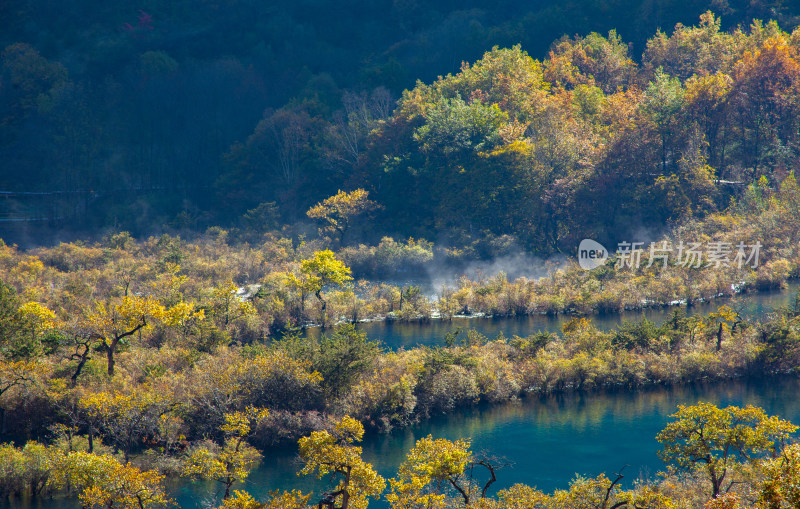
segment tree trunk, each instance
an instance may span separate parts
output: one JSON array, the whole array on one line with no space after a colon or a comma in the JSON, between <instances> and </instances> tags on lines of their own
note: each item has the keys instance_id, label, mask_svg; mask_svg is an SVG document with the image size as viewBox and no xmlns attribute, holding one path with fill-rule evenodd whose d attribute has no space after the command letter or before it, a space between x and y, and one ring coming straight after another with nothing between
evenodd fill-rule
<instances>
[{"instance_id":1,"label":"tree trunk","mask_svg":"<svg viewBox=\"0 0 800 509\"><path fill-rule=\"evenodd\" d=\"M465 507L468 507L470 498L468 493L454 481L451 478L450 482L455 489L459 492L462 497L463 498Z\"/></svg>"},{"instance_id":2,"label":"tree trunk","mask_svg":"<svg viewBox=\"0 0 800 509\"><path fill-rule=\"evenodd\" d=\"M722 338L723 332L723 323L720 323L719 326L716 336L717 338L716 347L716 351L720 351L721 349Z\"/></svg>"},{"instance_id":3,"label":"tree trunk","mask_svg":"<svg viewBox=\"0 0 800 509\"><path fill-rule=\"evenodd\" d=\"M326 317L326 308L327 304L325 300L322 298L321 294L321 290L316 290L315 295L319 300L321 303L321 326L324 330L325 327Z\"/></svg>"},{"instance_id":4,"label":"tree trunk","mask_svg":"<svg viewBox=\"0 0 800 509\"><path fill-rule=\"evenodd\" d=\"M717 498L721 491L721 487L723 480L725 476L724 470L722 476L718 477L715 468L708 466L711 474L712 488L713 491L712 498Z\"/></svg>"},{"instance_id":5,"label":"tree trunk","mask_svg":"<svg viewBox=\"0 0 800 509\"><path fill-rule=\"evenodd\" d=\"M341 509L348 509L349 507L350 496L349 491L349 483L350 485L352 467L347 467L347 472L345 476L344 484L344 488L342 491L342 504Z\"/></svg>"},{"instance_id":6,"label":"tree trunk","mask_svg":"<svg viewBox=\"0 0 800 509\"><path fill-rule=\"evenodd\" d=\"M497 481L495 470L493 465L487 461L482 461L478 463L488 469L491 475L491 477L485 484L482 490L481 494L481 498L486 498L486 493L489 488L493 483Z\"/></svg>"},{"instance_id":7,"label":"tree trunk","mask_svg":"<svg viewBox=\"0 0 800 509\"><path fill-rule=\"evenodd\" d=\"M114 375L114 367L115 363L114 356L114 344L107 347L107 373L110 378Z\"/></svg>"},{"instance_id":8,"label":"tree trunk","mask_svg":"<svg viewBox=\"0 0 800 509\"><path fill-rule=\"evenodd\" d=\"M81 373L86 363L89 358L89 351L90 349L87 342L84 352L80 356L80 360L78 365L74 373L71 377L71 384L73 387L77 385L77 380Z\"/></svg>"}]
</instances>

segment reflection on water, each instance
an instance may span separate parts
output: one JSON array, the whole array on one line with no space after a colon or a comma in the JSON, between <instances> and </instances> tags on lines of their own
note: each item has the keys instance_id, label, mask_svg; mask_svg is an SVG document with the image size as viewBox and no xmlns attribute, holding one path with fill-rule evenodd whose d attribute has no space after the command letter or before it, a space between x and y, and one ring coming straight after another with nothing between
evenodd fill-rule
<instances>
[{"instance_id":1,"label":"reflection on water","mask_svg":"<svg viewBox=\"0 0 800 509\"><path fill-rule=\"evenodd\" d=\"M658 444L654 437L666 424L678 405L707 401L721 406L750 404L762 407L769 413L800 423L800 401L796 396L800 388L800 378L782 377L762 380L741 380L653 388L638 392L572 393L531 398L497 406L483 406L432 419L422 424L386 435L367 436L363 445L365 458L385 477L391 477L417 439L431 434L436 438L456 439L470 436L474 452L484 451L508 459L512 465L499 471L495 490L521 482L549 491L566 487L576 473L594 476L604 472L610 475L624 466L627 482L638 477L648 478L664 467L657 456ZM295 446L266 451L264 463L251 474L244 487L259 498L276 489L326 490L326 482L296 475L299 469ZM177 479L171 482L168 487L182 509L198 509L218 505L221 489L212 483L192 483ZM61 501L41 500L12 504L19 509L45 509L78 508L78 504ZM386 509L385 502L371 502L370 507Z\"/></svg>"},{"instance_id":2,"label":"reflection on water","mask_svg":"<svg viewBox=\"0 0 800 509\"><path fill-rule=\"evenodd\" d=\"M677 405L707 401L721 406L752 404L765 408L767 412L800 423L800 401L796 397L800 384L798 378L775 378L767 380L741 380L717 383L701 383L668 388L660 387L639 392L575 393L532 398L503 405L470 409L453 415L436 418L419 425L387 435L366 437L363 456L384 476L391 477L416 440L430 434L437 438L457 439L471 436L473 451L484 451L507 458L513 465L500 471L494 488L499 489L521 482L549 491L567 486L576 473L594 476L604 472L610 475L624 466L627 481L639 477L649 477L664 467L657 456L658 444L654 437L666 424ZM248 478L247 489L261 496L275 488L324 489L326 484L297 476L298 467L295 447L268 452L266 462ZM213 487L181 483L176 492L181 508L202 508L201 501ZM369 507L386 508L385 503L373 503Z\"/></svg>"},{"instance_id":3,"label":"reflection on water","mask_svg":"<svg viewBox=\"0 0 800 509\"><path fill-rule=\"evenodd\" d=\"M358 328L364 331L370 339L382 341L388 347L394 349L405 347L443 345L445 335L458 328L475 330L489 338L493 338L502 332L507 337L519 336L524 337L539 331L558 332L570 316L531 315L519 317L474 318L454 318L450 320L433 319L422 322L368 322L358 324ZM786 306L794 302L794 297L800 287L799 283L791 283L787 290L735 296L730 299L721 299L680 308L690 314L705 314L714 311L722 304L731 306L747 319L757 318L777 307ZM661 307L637 311L591 316L595 326L602 330L615 329L622 321L637 320L644 316L658 324L669 318L678 307ZM306 333L311 336L318 336L321 330L317 328L309 328Z\"/></svg>"},{"instance_id":4,"label":"reflection on water","mask_svg":"<svg viewBox=\"0 0 800 509\"><path fill-rule=\"evenodd\" d=\"M454 439L471 437L473 451L486 451L506 458L514 464L499 472L495 490L521 482L549 491L566 487L576 473L594 476L604 472L610 475L625 466L626 480L650 476L663 467L656 455L658 445L654 437L666 424L677 405L707 401L721 406L751 404L762 407L769 413L800 423L799 378L779 378L766 380L741 380L709 384L701 383L668 388L662 387L636 392L574 393L531 398L506 404L468 409L449 416L435 418L417 426L387 435L367 436L363 445L364 456L385 477L391 477L417 439L431 434L436 438ZM435 321L424 323L373 323L360 325L372 339L379 339L393 348L423 344L442 344L445 333L458 326L471 327L491 338L501 332L507 336L530 334L538 330L559 330L564 317L531 316L518 318ZM258 498L275 489L325 490L325 482L297 476L296 446L269 450L261 467L252 473L244 487ZM183 509L192 509L212 506L220 493L219 486L175 480L170 483L170 491ZM754 318L778 306L788 306L799 286L795 284L786 292L753 295L724 303L737 307L744 316ZM77 508L78 504L59 501L28 501L14 506L23 509ZM614 327L623 319L640 318L642 312L595 317L595 325L606 329ZM672 308L644 311L649 320L662 321L672 312ZM691 307L690 312L707 313L717 308L723 301ZM369 507L387 508L384 502L372 502Z\"/></svg>"}]
</instances>

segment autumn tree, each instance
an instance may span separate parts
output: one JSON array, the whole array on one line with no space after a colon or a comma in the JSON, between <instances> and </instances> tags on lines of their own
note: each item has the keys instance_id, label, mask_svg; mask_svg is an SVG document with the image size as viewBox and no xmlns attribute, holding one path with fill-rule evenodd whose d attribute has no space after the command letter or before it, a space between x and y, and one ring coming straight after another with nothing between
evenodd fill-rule
<instances>
[{"instance_id":1,"label":"autumn tree","mask_svg":"<svg viewBox=\"0 0 800 509\"><path fill-rule=\"evenodd\" d=\"M470 440L451 441L446 439L434 439L430 436L419 440L409 452L396 477L390 480L391 494L386 496L396 509L452 507L456 505L466 507L478 506L489 501L487 494L488 490L497 480L497 470L507 465L503 459L483 454L475 455L470 450ZM477 476L480 471L488 473L488 478L480 483ZM456 500L447 496L454 493Z\"/></svg>"},{"instance_id":2,"label":"autumn tree","mask_svg":"<svg viewBox=\"0 0 800 509\"><path fill-rule=\"evenodd\" d=\"M63 324L53 311L40 303L35 301L20 303L13 288L0 281L0 354L8 358L30 358L45 354L43 340L48 333L56 332Z\"/></svg>"},{"instance_id":3,"label":"autumn tree","mask_svg":"<svg viewBox=\"0 0 800 509\"><path fill-rule=\"evenodd\" d=\"M347 415L335 424L332 432L316 431L299 440L300 456L305 463L301 473L306 475L316 473L319 478L330 476L331 480L337 483L333 491L327 494L319 505L340 509L365 509L368 504L368 497L378 497L385 487L385 481L372 467L361 458L362 448L352 444L362 441L364 430L362 424Z\"/></svg>"},{"instance_id":4,"label":"autumn tree","mask_svg":"<svg viewBox=\"0 0 800 509\"><path fill-rule=\"evenodd\" d=\"M719 169L721 178L725 176L726 152L725 154L727 133L725 124L726 114L726 109L732 88L732 78L720 71L714 74L700 76L694 75L685 82L685 97L687 110L697 124L704 137L708 147L708 157L710 164L715 165Z\"/></svg>"},{"instance_id":5,"label":"autumn tree","mask_svg":"<svg viewBox=\"0 0 800 509\"><path fill-rule=\"evenodd\" d=\"M233 495L225 500L217 509L306 509L311 494L304 494L298 490L286 491L274 491L270 492L267 502L259 502L248 493L246 491L234 490Z\"/></svg>"},{"instance_id":6,"label":"autumn tree","mask_svg":"<svg viewBox=\"0 0 800 509\"><path fill-rule=\"evenodd\" d=\"M735 111L741 125L741 146L744 162L754 170L753 180L762 175L760 168L769 156L775 166L789 166L792 154L781 148L796 143L798 122L797 90L800 85L800 51L781 38L771 36L753 51L747 51L735 65L733 76L734 81L731 101L736 107Z\"/></svg>"},{"instance_id":7,"label":"autumn tree","mask_svg":"<svg viewBox=\"0 0 800 509\"><path fill-rule=\"evenodd\" d=\"M179 252L172 251L165 256L173 261L162 260L161 269L155 278L150 284L151 295L162 303L167 306L171 306L183 300L183 294L181 288L189 281L189 277L185 274L181 274L181 265L175 261ZM174 243L170 251L175 247ZM128 294L126 289L125 297Z\"/></svg>"},{"instance_id":8,"label":"autumn tree","mask_svg":"<svg viewBox=\"0 0 800 509\"><path fill-rule=\"evenodd\" d=\"M21 337L21 344L17 349L17 355L24 353L28 357L38 355L42 353L42 339L44 335L55 330L63 324L56 314L45 306L37 302L31 301L20 306L17 312L17 320L19 324L19 330Z\"/></svg>"},{"instance_id":9,"label":"autumn tree","mask_svg":"<svg viewBox=\"0 0 800 509\"><path fill-rule=\"evenodd\" d=\"M716 338L716 351L720 351L724 332L732 333L736 324L740 323L741 319L736 311L735 311L729 306L720 306L716 312L709 313L707 323L716 328L715 334Z\"/></svg>"},{"instance_id":10,"label":"autumn tree","mask_svg":"<svg viewBox=\"0 0 800 509\"><path fill-rule=\"evenodd\" d=\"M18 448L9 443L0 445L0 491L5 497L28 494L37 497L51 493L57 489L62 477L60 470L62 466L63 451L57 446L46 446L32 440L26 443L24 447Z\"/></svg>"},{"instance_id":11,"label":"autumn tree","mask_svg":"<svg viewBox=\"0 0 800 509\"><path fill-rule=\"evenodd\" d=\"M417 508L436 509L443 509L448 506L446 489L448 486L458 491L464 500L465 505L469 503L469 487L464 486L462 480L464 473L472 458L469 448L471 443L467 440L458 440L454 442L446 439L434 439L430 436L419 440L409 452L404 462L400 465L397 476L389 480L391 493L386 497L394 509L413 509Z\"/></svg>"},{"instance_id":12,"label":"autumn tree","mask_svg":"<svg viewBox=\"0 0 800 509\"><path fill-rule=\"evenodd\" d=\"M188 337L197 331L205 319L205 309L200 308L193 302L182 301L167 309L163 320L164 325L176 329L185 343Z\"/></svg>"},{"instance_id":13,"label":"autumn tree","mask_svg":"<svg viewBox=\"0 0 800 509\"><path fill-rule=\"evenodd\" d=\"M721 72L727 72L738 49L736 34L721 30L722 19L709 11L701 14L698 26L685 26L679 23L674 28L672 34L668 35L660 30L648 40L643 57L643 66L649 74L659 68L663 68L665 72L684 80L693 76L706 76Z\"/></svg>"},{"instance_id":14,"label":"autumn tree","mask_svg":"<svg viewBox=\"0 0 800 509\"><path fill-rule=\"evenodd\" d=\"M268 410L249 407L244 411L236 411L225 415L225 423L219 429L225 434L222 446L207 442L193 451L185 463L183 471L184 476L196 479L214 480L223 484L225 488L223 499L229 499L232 485L238 482L243 482L261 459L262 455L245 441L255 427L268 416Z\"/></svg>"},{"instance_id":15,"label":"autumn tree","mask_svg":"<svg viewBox=\"0 0 800 509\"><path fill-rule=\"evenodd\" d=\"M789 422L766 414L761 409L750 406L743 408L732 406L721 409L709 403L700 403L690 406L679 405L676 413L672 415L673 419L656 437L663 447L659 454L664 461L680 470L701 473L711 484L713 498L728 490L737 482L732 471L737 462L755 460L769 454L777 454L781 445L798 427Z\"/></svg>"},{"instance_id":16,"label":"autumn tree","mask_svg":"<svg viewBox=\"0 0 800 509\"><path fill-rule=\"evenodd\" d=\"M772 509L795 508L800 507L800 445L794 443L784 448L778 456L767 461L763 467L764 478L760 483L757 504L758 509Z\"/></svg>"},{"instance_id":17,"label":"autumn tree","mask_svg":"<svg viewBox=\"0 0 800 509\"><path fill-rule=\"evenodd\" d=\"M554 43L548 63L547 77L562 85L590 84L598 86L606 93L614 93L618 87L627 85L636 66L629 56L629 49L614 29L606 37L598 33L592 33L585 37L577 37L572 40L565 38Z\"/></svg>"},{"instance_id":18,"label":"autumn tree","mask_svg":"<svg viewBox=\"0 0 800 509\"><path fill-rule=\"evenodd\" d=\"M89 338L97 341L106 352L107 358L107 371L109 376L113 376L115 363L114 355L121 342L148 326L150 321L163 319L166 309L154 299L147 297L129 296L115 302L96 303L94 307L79 325Z\"/></svg>"},{"instance_id":19,"label":"autumn tree","mask_svg":"<svg viewBox=\"0 0 800 509\"><path fill-rule=\"evenodd\" d=\"M68 453L63 461L63 471L64 481L77 489L79 498L83 507L91 508L122 509L147 509L160 507L171 502L165 491L163 484L164 476L154 471L143 471L128 463L123 465L111 456L76 451Z\"/></svg>"},{"instance_id":20,"label":"autumn tree","mask_svg":"<svg viewBox=\"0 0 800 509\"><path fill-rule=\"evenodd\" d=\"M594 478L578 475L570 481L569 489L560 489L548 494L524 484L516 484L497 493L504 509L549 509L553 508L598 509L665 509L674 507L670 499L648 485L626 492L620 490L620 482L624 477L618 472L612 481L603 473Z\"/></svg>"},{"instance_id":21,"label":"autumn tree","mask_svg":"<svg viewBox=\"0 0 800 509\"><path fill-rule=\"evenodd\" d=\"M254 315L256 311L249 302L242 300L238 294L238 288L234 282L230 280L216 287L211 290L211 313L214 318L223 325L226 326L236 319Z\"/></svg>"},{"instance_id":22,"label":"autumn tree","mask_svg":"<svg viewBox=\"0 0 800 509\"><path fill-rule=\"evenodd\" d=\"M326 309L327 303L322 295L323 288L329 285L342 286L352 281L351 270L341 261L337 259L332 251L328 250L314 252L313 257L302 261L300 267L299 274L287 273L286 278L288 284L300 293L301 301L301 313L304 307L305 295L312 292L322 304L322 324L326 322Z\"/></svg>"},{"instance_id":23,"label":"autumn tree","mask_svg":"<svg viewBox=\"0 0 800 509\"><path fill-rule=\"evenodd\" d=\"M136 387L123 387L122 389L99 392L87 392L82 394L78 404L86 415L88 421L96 424L102 432L108 444L113 445L115 449L123 452L125 461L128 461L132 449L147 437L158 436L160 418L168 413L173 404L168 395L149 384L143 384Z\"/></svg>"},{"instance_id":24,"label":"autumn tree","mask_svg":"<svg viewBox=\"0 0 800 509\"><path fill-rule=\"evenodd\" d=\"M342 243L355 218L378 209L380 205L368 198L369 192L362 189L357 189L349 193L339 190L337 194L318 203L307 211L307 216L322 223L320 234L338 234L338 241Z\"/></svg>"}]
</instances>

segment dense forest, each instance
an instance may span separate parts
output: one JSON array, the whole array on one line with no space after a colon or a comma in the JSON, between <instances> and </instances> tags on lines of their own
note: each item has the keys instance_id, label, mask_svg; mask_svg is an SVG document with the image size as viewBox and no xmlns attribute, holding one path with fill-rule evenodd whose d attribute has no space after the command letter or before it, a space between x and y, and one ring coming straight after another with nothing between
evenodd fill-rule
<instances>
[{"instance_id":1,"label":"dense forest","mask_svg":"<svg viewBox=\"0 0 800 509\"><path fill-rule=\"evenodd\" d=\"M657 437L665 471L623 485L623 474L589 472L550 494L522 483L496 490L503 460L472 450L470 439L419 438L390 480L362 458L361 439L462 409L563 393L618 390L797 373L800 365L800 300L754 319L744 316L731 296L783 288L800 275L800 5L788 0L581 0L517 2L276 2L266 5L244 0L148 2L129 8L106 2L0 1L0 476L0 501L76 501L86 508L152 509L170 506L176 478L210 487L208 505L231 509L366 509L371 499L396 509L779 509L799 507L800 453L794 424L750 406L680 405ZM330 479L330 491L309 493L279 489L256 501L244 482L273 446L296 446L300 474ZM358 323L367 320L453 323L439 344L392 349L364 333ZM535 314L566 316L560 331L488 337L453 322L477 316L520 316ZM593 316L651 307L670 309L662 324L643 317L604 331ZM575 249L584 237L612 246L607 262L589 272L576 264ZM658 242L661 255L645 244L635 267L613 248L621 241ZM471 266L502 268L504 256L528 277L468 270ZM718 246L717 257L686 261L686 246ZM736 245L762 248L757 258L736 264ZM714 305L701 312L686 310L699 302ZM427 292L421 280L441 276Z\"/></svg>"},{"instance_id":2,"label":"dense forest","mask_svg":"<svg viewBox=\"0 0 800 509\"><path fill-rule=\"evenodd\" d=\"M797 159L797 34L791 35L800 10L793 2L774 0L570 2L373 3L282 2L266 6L250 2L150 2L131 9L94 2L5 2L2 7L0 87L0 184L4 238L29 246L103 228L130 231L135 235L204 231L207 227L248 228L246 211L271 204L264 229L291 222L296 236L307 232L305 210L339 190L366 189L379 205L372 222L351 236L375 243L384 236L425 238L457 247L506 235L523 248L545 254L574 247L574 240L587 236L612 241L725 208L744 184L765 176L774 188Z\"/></svg>"}]
</instances>

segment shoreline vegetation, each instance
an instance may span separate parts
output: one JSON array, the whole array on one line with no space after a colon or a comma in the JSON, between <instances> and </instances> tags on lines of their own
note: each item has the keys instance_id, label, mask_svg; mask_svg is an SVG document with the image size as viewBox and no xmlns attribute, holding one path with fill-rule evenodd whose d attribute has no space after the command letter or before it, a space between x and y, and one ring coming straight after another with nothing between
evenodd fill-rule
<instances>
[{"instance_id":1,"label":"shoreline vegetation","mask_svg":"<svg viewBox=\"0 0 800 509\"><path fill-rule=\"evenodd\" d=\"M800 185L794 172L800 158L800 28L789 34L772 21L723 31L720 19L708 11L698 25L655 34L638 64L616 32L557 40L545 61L534 60L518 47L490 50L476 63L404 92L395 109L385 90L341 96L353 110L336 116L316 98L266 112L252 134L226 152L216 183L219 204L248 203L246 214L185 240L173 233L135 240L127 231L110 231L98 242L74 242L25 250L0 242L0 436L0 493L4 496L74 495L85 508L148 509L168 505L164 476L209 480L224 488L226 509L293 509L312 504L333 509L361 509L383 493L394 509L621 509L795 508L800 497L800 446L790 443L796 426L752 408L680 407L660 436L667 472L622 491L618 477L577 478L569 488L548 495L522 484L486 497L499 465L469 451L469 440L420 439L392 480L383 479L359 454L364 431L384 432L477 403L499 403L535 394L648 386L779 373L797 374L800 367L800 295L792 305L751 323L726 304L709 313L687 316L678 306L663 323L635 319L606 332L593 327L591 315L777 288L800 277ZM4 49L1 70L16 85L2 130L10 140L41 122L71 148L94 136L71 123L70 94L82 94L61 63L49 61L26 43ZM446 320L461 315L570 314L560 332L488 338L473 330L448 333L440 346L388 350L349 323L365 319L425 320L436 314ZM314 495L276 491L264 503L237 489L272 444L298 441L304 474L338 478L334 492ZM419 271L466 271L471 265L517 254L516 269L530 261L524 250L556 258L558 267L528 266L532 278L509 279L505 272L473 280L463 277L431 299L418 286L368 282ZM667 243L670 263L658 264L645 248L638 267L625 267L614 254L602 267L584 272L570 257L586 236L603 242L653 240ZM757 263L681 263L681 245L740 245L763 245ZM127 81L167 83L181 65L164 52L147 50ZM56 166L74 186L90 188L98 170L85 180L74 167ZM41 175L25 166L50 167L39 159L19 156L18 174ZM186 232L199 222L185 209L171 223ZM321 325L321 337L303 336L302 324ZM59 207L87 212L89 206L64 201ZM128 209L114 205L103 211L108 218ZM141 31L148 31L153 19L142 11ZM355 153L345 151L348 139L358 139ZM112 197L99 191L93 207ZM380 227L392 224L397 240ZM332 179L316 178L324 167Z\"/></svg>"},{"instance_id":2,"label":"shoreline vegetation","mask_svg":"<svg viewBox=\"0 0 800 509\"><path fill-rule=\"evenodd\" d=\"M617 330L598 331L588 315L574 315L558 333L539 332L526 337L488 338L472 330L448 334L440 346L389 351L349 324L331 325L344 295L364 306L387 306L391 298L360 299L347 286L347 268L331 251L313 250L292 269L288 254L278 273L268 272L250 300L237 297L239 285L223 271L248 261L256 250L205 238L191 243L167 236L138 243L122 232L95 246L64 244L27 253L2 245L0 268L4 358L0 372L5 389L1 397L3 430L29 444L20 450L8 445L0 449L0 463L6 495L59 493L69 485L82 497L94 496L110 478L127 476L153 496L152 507L167 499L162 476L185 476L222 481L230 497L225 504L250 503L235 489L268 447L312 436L321 442L314 455L335 447L356 447L344 439L358 435L357 429L382 432L482 402L496 404L536 394L636 388L777 373L796 373L800 362L800 301L761 320L748 323L726 304L705 315L688 316L678 307L661 325L642 319L623 323ZM612 262L588 274L573 266L538 283L497 278L480 283L466 282L449 299L481 310L501 305L516 289L542 286L564 292L567 281L621 287L642 283L642 275L627 269L614 272ZM680 266L649 277L692 282L697 290L706 278L720 286L732 279L747 281L745 288L773 288L784 283L797 267L765 248L762 267L726 277L709 267L682 278ZM276 338L266 339L264 314L303 310L310 314L326 312L329 321L320 338L304 337L298 327L285 327ZM618 502L631 495L604 477L576 480L569 490L548 496L521 486L504 497L591 497L589 491L617 493ZM707 497L702 477L684 477L673 471L659 484L639 485L633 490L668 491L663 483L677 483L689 498ZM277 495L272 507L303 507L309 496L294 492ZM401 309L421 309L420 294L380 284L402 296ZM263 289L288 284L294 276L299 282L295 295L285 289L283 308L276 304L278 292L265 295ZM457 469L477 461L465 443L451 445L465 458ZM302 286L304 279L343 287L333 290ZM478 497L486 507L518 507L507 504ZM343 415L354 430L335 434ZM56 482L55 468L74 476ZM777 196L760 215L781 204ZM441 507L460 507L457 496ZM437 450L449 444L419 445Z\"/></svg>"},{"instance_id":3,"label":"shoreline vegetation","mask_svg":"<svg viewBox=\"0 0 800 509\"><path fill-rule=\"evenodd\" d=\"M227 241L227 231L217 228L190 242L166 235L137 241L125 232L110 235L98 244L69 243L26 251L0 244L0 322L3 356L0 362L0 416L4 435L26 446L0 448L1 484L7 496L74 493L90 508L126 497L110 479L126 478L152 499L143 506L156 507L167 499L163 476L218 480L226 487L228 507L260 507L237 487L270 446L316 436L307 458L336 450L354 462L354 443L344 443L365 430L383 432L482 402L492 404L553 392L622 389L778 373L796 374L800 363L800 302L751 324L725 303L709 314L688 316L678 306L661 325L642 319L625 322L616 330L600 331L592 325L590 313L614 312L644 301L655 305L778 288L796 277L800 268L797 246L799 225L789 219L800 194L792 174L774 192L751 185L737 206L675 230L667 241L736 242L740 239L763 239L758 267L648 267L646 249L639 268L616 268L613 256L603 267L586 272L573 263L537 280L508 280L503 273L477 282L461 277L456 288L442 293L434 304L418 287L353 282L344 247L334 253L325 238L297 243L270 232L258 246ZM559 333L540 332L524 337L485 337L474 331L447 333L442 345L389 351L346 322L393 312L397 320L429 319L435 307L445 320L467 312L512 315L549 311L572 314ZM578 500L604 493L613 493L592 508L642 492L648 497L707 499L705 480L673 471L662 480L624 491L606 477L576 479L569 490L548 495L520 486L502 497L518 497L519 506L473 495L469 507L527 507L525 500L542 500L537 509L566 496ZM395 263L403 265L403 250L434 252L433 244L409 240L405 245L384 239L382 247L363 251L396 250ZM488 470L464 443L417 446L437 449L450 445L463 457L455 469ZM303 507L311 495L293 492L274 495L270 508ZM464 501L432 489L443 477L415 496L448 500L446 507L461 507ZM298 324L316 317L325 325L319 338L304 337ZM752 495L735 491L726 500L753 501ZM349 417L350 431L334 433L343 416ZM378 490L369 466L357 463ZM748 472L752 487L766 477ZM318 459L314 472L333 472ZM391 496L402 496L401 481Z\"/></svg>"},{"instance_id":4,"label":"shoreline vegetation","mask_svg":"<svg viewBox=\"0 0 800 509\"><path fill-rule=\"evenodd\" d=\"M151 296L169 308L177 303L209 313L223 313L223 327L215 327L222 336L236 335L239 342L275 337L299 325L329 327L337 323L379 319L404 321L472 316L509 316L533 314L589 315L708 301L714 298L779 288L790 280L800 278L800 217L793 212L800 208L800 187L791 173L774 192L761 184L750 185L742 199L723 213L711 214L701 221L692 221L652 243L659 246L667 242L670 264L650 260L649 245L644 245L638 267L621 265L615 252L602 267L586 272L573 261L556 266L539 260L539 267L516 267L522 270L547 273L531 280L523 276L510 281L504 271L473 281L463 275L439 287L436 297L426 296L419 285L392 285L366 280L381 271L397 272L414 265L419 273L427 270L458 274L471 260L447 258L450 250L434 247L433 243L411 239L404 243L385 237L378 246L345 247L333 252L330 238L294 241L275 232L265 234L261 244L228 241L229 232L215 226L191 242L167 234L137 242L126 232L110 234L96 244L77 242L26 251L0 244L0 276L23 300L36 301L63 316L78 304L130 296ZM761 242L757 265L736 265L730 252L725 265L715 266L704 261L689 263L679 255L679 243L705 245L719 243L734 246L742 242ZM355 281L349 265L354 263L362 267ZM357 261L353 249L362 252Z\"/></svg>"},{"instance_id":5,"label":"shoreline vegetation","mask_svg":"<svg viewBox=\"0 0 800 509\"><path fill-rule=\"evenodd\" d=\"M58 421L49 427L50 441L29 440L24 447L0 446L0 474L5 496L78 496L87 507L109 504L137 507L142 495L144 507L159 507L169 499L164 476L179 476L221 482L226 492L222 507L301 509L325 494L274 492L259 504L240 487L248 472L269 452L270 440L295 441L300 434L304 472L336 477L343 472L326 464L350 464L379 487L371 490L355 481L344 487L355 500L381 494L396 507L433 496L443 507L520 508L604 507L607 500L635 507L772 507L769 497L790 501L800 453L785 440L796 427L782 423L785 435L759 441L761 450L742 455L732 454L714 465L729 476L724 486L709 478L705 465L676 461L649 480L637 480L629 490L617 485L623 474L576 477L567 489L548 494L520 484L485 497L484 485L501 473L502 460L470 452L469 441L421 439L388 487L361 458L357 446L366 426L378 432L482 402L496 404L526 397L568 391L637 390L645 387L775 374L797 374L800 363L800 301L764 322L744 323L726 306L705 317L686 317L677 312L660 326L644 320L624 324L616 331L598 332L585 317L566 323L561 334L538 334L528 337L490 340L472 331L448 339L449 346L385 352L347 325L315 344L295 335L267 347L221 347L177 378L175 359L160 373L135 350L120 354L121 369L108 381L101 369L71 392L56 379L34 381L33 376L56 374L27 366L29 382L16 403L47 405L62 418L71 408L70 425ZM755 409L721 409L700 405L678 410L685 424L672 431L688 433L686 424L711 423L752 428L768 434L778 422ZM417 463L426 460L446 470L426 479ZM184 436L188 422L208 426ZM303 411L302 406L318 404L324 398L331 406ZM726 418L724 412L742 412L740 417ZM175 400L177 393L189 398L185 403Z\"/></svg>"}]
</instances>

